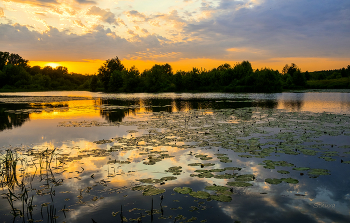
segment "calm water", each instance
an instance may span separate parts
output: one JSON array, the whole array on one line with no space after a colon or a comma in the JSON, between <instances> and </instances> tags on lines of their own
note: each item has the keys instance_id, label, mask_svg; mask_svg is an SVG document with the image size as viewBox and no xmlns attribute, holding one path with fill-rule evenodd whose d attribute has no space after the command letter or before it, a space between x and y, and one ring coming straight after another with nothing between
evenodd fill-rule
<instances>
[{"instance_id":1,"label":"calm water","mask_svg":"<svg viewBox=\"0 0 350 223\"><path fill-rule=\"evenodd\" d=\"M85 92L35 92L31 93L0 93L0 137L1 185L0 222L183 222L349 222L350 184L350 93L323 92L267 94L222 94L218 93L196 94L108 94Z\"/></svg>"}]
</instances>

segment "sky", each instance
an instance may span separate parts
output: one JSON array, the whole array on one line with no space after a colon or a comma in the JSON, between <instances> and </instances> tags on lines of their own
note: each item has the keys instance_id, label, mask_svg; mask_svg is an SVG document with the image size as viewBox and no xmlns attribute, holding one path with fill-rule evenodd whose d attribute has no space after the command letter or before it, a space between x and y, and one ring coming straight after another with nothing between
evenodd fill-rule
<instances>
[{"instance_id":1,"label":"sky","mask_svg":"<svg viewBox=\"0 0 350 223\"><path fill-rule=\"evenodd\" d=\"M225 63L233 65L244 60L250 61L254 69L267 67L281 71L285 64L295 63L304 71L326 70L342 68L350 64L350 0L173 0L169 1L149 0L1 0L0 5L0 51L15 53L30 61L30 65L51 66L65 66L72 72L94 75L105 60L118 57L128 69L134 64L140 71L151 68L155 64L169 63L175 70L189 70L194 67L206 69L211 69Z\"/></svg>"}]
</instances>

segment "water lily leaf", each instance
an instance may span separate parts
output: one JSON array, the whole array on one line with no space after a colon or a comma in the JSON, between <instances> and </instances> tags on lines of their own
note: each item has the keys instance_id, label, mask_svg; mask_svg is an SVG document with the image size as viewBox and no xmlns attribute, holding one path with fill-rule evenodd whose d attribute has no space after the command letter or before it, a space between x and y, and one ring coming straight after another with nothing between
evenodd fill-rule
<instances>
[{"instance_id":1,"label":"water lily leaf","mask_svg":"<svg viewBox=\"0 0 350 223\"><path fill-rule=\"evenodd\" d=\"M283 182L283 180L281 179L272 178L269 178L265 179L265 181L266 182L270 184L279 184Z\"/></svg>"},{"instance_id":2,"label":"water lily leaf","mask_svg":"<svg viewBox=\"0 0 350 223\"><path fill-rule=\"evenodd\" d=\"M293 169L293 170L304 171L310 170L310 168L306 167L296 167L294 168Z\"/></svg>"},{"instance_id":3,"label":"water lily leaf","mask_svg":"<svg viewBox=\"0 0 350 223\"><path fill-rule=\"evenodd\" d=\"M291 172L284 170L279 170L276 172L283 174L289 174Z\"/></svg>"},{"instance_id":4,"label":"water lily leaf","mask_svg":"<svg viewBox=\"0 0 350 223\"><path fill-rule=\"evenodd\" d=\"M211 185L213 186L206 186L205 189L207 190L218 191L222 192L220 191L225 191L230 189L229 187L223 186Z\"/></svg>"},{"instance_id":5,"label":"water lily leaf","mask_svg":"<svg viewBox=\"0 0 350 223\"><path fill-rule=\"evenodd\" d=\"M300 182L296 179L290 178L282 178L281 180L285 181L283 182L295 184L299 183Z\"/></svg>"},{"instance_id":6,"label":"water lily leaf","mask_svg":"<svg viewBox=\"0 0 350 223\"><path fill-rule=\"evenodd\" d=\"M228 187L229 186L240 187L245 187L252 186L254 185L246 182L227 182Z\"/></svg>"},{"instance_id":7,"label":"water lily leaf","mask_svg":"<svg viewBox=\"0 0 350 223\"><path fill-rule=\"evenodd\" d=\"M235 177L235 180L238 181L254 181L255 177L253 174L247 174L243 175L240 175Z\"/></svg>"},{"instance_id":8,"label":"water lily leaf","mask_svg":"<svg viewBox=\"0 0 350 223\"><path fill-rule=\"evenodd\" d=\"M188 187L182 187L184 188L179 187L175 187L173 190L178 193L183 194L189 194L191 191L192 193L192 189Z\"/></svg>"},{"instance_id":9,"label":"water lily leaf","mask_svg":"<svg viewBox=\"0 0 350 223\"><path fill-rule=\"evenodd\" d=\"M161 194L165 192L167 190L163 189L159 189L154 187L155 188L151 188L144 190L143 195L146 196L151 196Z\"/></svg>"},{"instance_id":10,"label":"water lily leaf","mask_svg":"<svg viewBox=\"0 0 350 223\"><path fill-rule=\"evenodd\" d=\"M208 199L210 196L210 194L206 192L202 191L199 191L195 192L190 192L189 195L196 198L204 199Z\"/></svg>"},{"instance_id":11,"label":"water lily leaf","mask_svg":"<svg viewBox=\"0 0 350 223\"><path fill-rule=\"evenodd\" d=\"M228 202L232 201L232 197L231 196L223 195L212 195L209 197L213 200L224 202Z\"/></svg>"}]
</instances>

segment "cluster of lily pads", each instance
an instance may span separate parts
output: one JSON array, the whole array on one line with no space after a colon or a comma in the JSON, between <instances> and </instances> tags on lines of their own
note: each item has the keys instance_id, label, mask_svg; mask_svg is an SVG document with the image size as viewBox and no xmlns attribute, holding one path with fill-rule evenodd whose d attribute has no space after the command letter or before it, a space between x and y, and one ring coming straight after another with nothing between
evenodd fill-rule
<instances>
[{"instance_id":1,"label":"cluster of lily pads","mask_svg":"<svg viewBox=\"0 0 350 223\"><path fill-rule=\"evenodd\" d=\"M247 188L259 188L261 183L270 184L282 184L271 187L278 187L284 184L297 184L304 179L294 176L306 174L311 178L324 177L331 174L331 171L321 166L317 167L298 166L292 163L288 158L298 156L309 158L317 157L321 163L333 162L338 165L346 165L350 163L350 145L345 143L341 144L331 144L324 141L321 137L341 137L345 138L350 136L350 115L344 114L336 114L303 112L297 113L274 109L250 108L241 108L237 109L203 110L191 110L187 112L154 112L142 120L134 119L129 119L123 122L69 121L58 123L61 127L120 126L132 126L134 129L119 137L94 141L97 148L87 148L77 149L76 155L62 154L55 154L55 160L63 165L78 160L83 162L85 157L108 157L106 164L118 169L122 165L126 165L138 163L138 167L147 173L147 178L136 178L129 189L145 196L162 196L170 188L179 196L187 196L208 201L231 202L235 195L236 189ZM275 178L267 177L255 173L245 166L248 162L260 164L255 166L266 172L271 171L284 177ZM26 155L38 159L47 158L50 150L44 152L29 149ZM189 186L179 185L180 179L186 179L190 182L201 182L204 186L200 189L194 190ZM150 178L152 170L156 169L166 176ZM127 157L128 152L136 152L139 158ZM98 184L108 187L107 181L100 180ZM102 198L95 196L91 200L96 201ZM167 161L172 164L163 166ZM42 193L49 194L48 189ZM93 180L96 175L90 175ZM182 157L184 161L179 161ZM113 109L122 109L118 107Z\"/></svg>"}]
</instances>

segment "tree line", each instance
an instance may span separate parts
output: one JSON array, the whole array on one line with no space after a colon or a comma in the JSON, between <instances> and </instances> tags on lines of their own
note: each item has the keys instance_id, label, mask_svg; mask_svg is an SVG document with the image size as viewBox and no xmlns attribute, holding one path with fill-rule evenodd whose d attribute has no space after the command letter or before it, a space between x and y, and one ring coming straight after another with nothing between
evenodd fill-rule
<instances>
[{"instance_id":1,"label":"tree line","mask_svg":"<svg viewBox=\"0 0 350 223\"><path fill-rule=\"evenodd\" d=\"M7 52L0 52L0 88L3 90L19 89L24 90L84 90L114 92L224 92L279 92L290 89L304 89L310 87L308 83L313 83L315 87L315 81L334 79L338 79L342 81L340 87L349 88L350 72L350 65L346 68L330 71L304 72L294 63L285 65L281 72L269 68L265 68L253 70L251 63L248 61L243 61L232 66L226 63L210 70L194 68L189 71L178 71L174 72L172 68L169 64L155 64L151 69L147 69L141 72L134 66L128 70L117 57L106 60L102 66L98 69L97 75L85 75L73 73L69 73L67 68L62 66L55 68L48 66L42 68L39 66L28 66L28 61L16 54L11 54Z\"/></svg>"},{"instance_id":2,"label":"tree line","mask_svg":"<svg viewBox=\"0 0 350 223\"><path fill-rule=\"evenodd\" d=\"M20 90L24 91L29 90L85 90L89 89L90 80L92 76L88 76L74 73L69 73L67 68L62 66L54 68L50 66L41 67L39 66L29 66L27 61L17 54L6 52L0 52L0 89L4 91L16 91Z\"/></svg>"}]
</instances>

